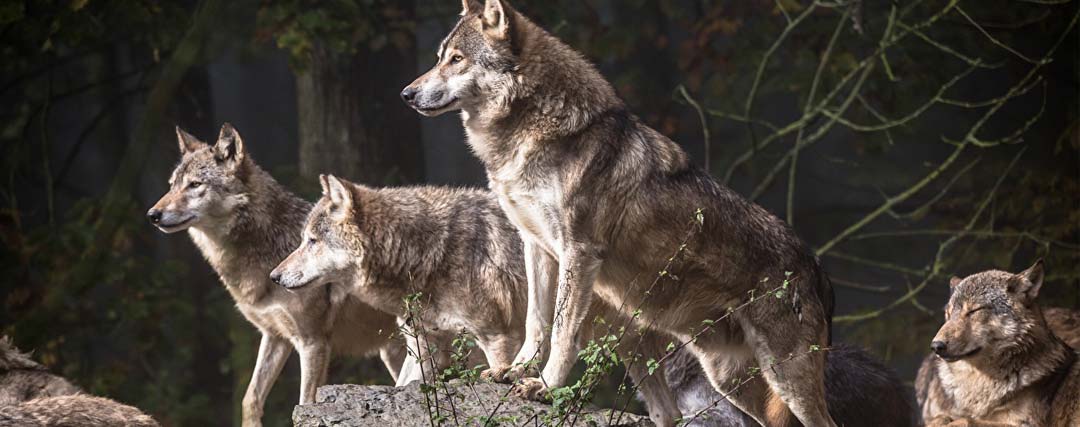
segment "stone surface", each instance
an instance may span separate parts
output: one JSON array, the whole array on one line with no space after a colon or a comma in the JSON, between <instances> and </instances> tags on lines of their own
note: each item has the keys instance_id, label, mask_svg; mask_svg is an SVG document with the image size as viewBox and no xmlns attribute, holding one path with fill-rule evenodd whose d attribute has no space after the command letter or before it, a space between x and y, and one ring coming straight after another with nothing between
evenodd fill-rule
<instances>
[{"instance_id":1,"label":"stone surface","mask_svg":"<svg viewBox=\"0 0 1080 427\"><path fill-rule=\"evenodd\" d=\"M335 426L349 427L372 426L384 427L433 425L432 420L442 419L442 425L483 426L490 415L493 422L487 425L511 426L520 425L545 425L545 416L552 408L548 405L507 396L510 386L502 384L480 383L471 386L460 382L452 382L446 386L453 395L452 404L442 384L425 398L418 382L404 387L347 385L331 385L319 387L315 404L296 406L293 413L293 424L300 427ZM652 427L652 422L645 416L624 413L607 423L612 411L589 408L573 424L584 426L605 426ZM430 404L437 394L438 405Z\"/></svg>"}]
</instances>

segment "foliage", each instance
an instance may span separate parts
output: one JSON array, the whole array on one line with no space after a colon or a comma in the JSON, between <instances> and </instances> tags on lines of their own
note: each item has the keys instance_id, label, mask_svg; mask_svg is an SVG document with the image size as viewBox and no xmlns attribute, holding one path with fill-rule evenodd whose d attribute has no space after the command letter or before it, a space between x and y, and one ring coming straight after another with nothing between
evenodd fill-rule
<instances>
[{"instance_id":1,"label":"foliage","mask_svg":"<svg viewBox=\"0 0 1080 427\"><path fill-rule=\"evenodd\" d=\"M912 2L778 0L728 1L564 1L511 3L594 61L643 120L685 145L692 158L724 182L788 220L819 253L838 289L838 337L866 344L909 377L939 321L947 278L993 267L1018 269L1039 255L1049 261L1045 304L1080 307L1080 205L1078 113L1075 98L1077 83L1076 2L1020 2L1013 0ZM125 194L106 215L101 199L118 162L134 145L131 120L143 111L147 92L160 80L163 66L209 2L186 0L161 2L56 0L0 2L0 203L1 329L48 366L91 390L143 408L168 425L219 424L222 414L236 413L254 359L255 333L183 237L162 240L144 225L140 196ZM339 54L402 48L424 20L454 21L460 3L436 4L384 0L228 2L177 93L166 98L169 117L213 117L211 97L199 95L198 79L231 48L248 51L284 50L298 73L320 52ZM588 401L633 400L617 354L634 343L623 340L625 325L611 325L581 352L580 380L552 393L564 417ZM434 373L441 379L475 380L479 368L463 365L474 344L462 335L451 346L452 367ZM268 421L286 420L297 389L295 374L284 372L266 412ZM353 382L385 382L369 362L342 364L332 378ZM119 229L105 237L94 233L103 215ZM656 373L662 359L630 359ZM758 304L784 298L782 284L770 298L751 298ZM432 380L433 401L447 391ZM432 413L450 424L448 413Z\"/></svg>"},{"instance_id":2,"label":"foliage","mask_svg":"<svg viewBox=\"0 0 1080 427\"><path fill-rule=\"evenodd\" d=\"M291 63L297 70L303 70L308 64L314 51L320 48L339 54L351 54L362 48L372 51L377 51L389 47L401 50L414 45L409 40L414 29L411 6L408 2L385 0L337 0L318 2L303 0L276 0L263 4L258 13L259 37L264 39L273 38L277 46L289 53Z\"/></svg>"}]
</instances>

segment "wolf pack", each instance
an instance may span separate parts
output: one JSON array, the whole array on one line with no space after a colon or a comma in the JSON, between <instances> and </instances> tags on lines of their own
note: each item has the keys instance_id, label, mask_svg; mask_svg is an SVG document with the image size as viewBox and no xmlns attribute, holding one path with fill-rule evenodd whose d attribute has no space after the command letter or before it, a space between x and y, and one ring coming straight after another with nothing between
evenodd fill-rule
<instances>
[{"instance_id":1,"label":"wolf pack","mask_svg":"<svg viewBox=\"0 0 1080 427\"><path fill-rule=\"evenodd\" d=\"M861 349L832 342L833 289L816 256L786 223L711 178L675 143L634 117L593 64L501 0L463 0L460 20L439 45L436 65L401 91L402 100L425 117L460 111L468 146L486 169L489 190L422 186L381 188L355 183L330 175L319 176L323 196L313 204L291 193L258 166L237 129L226 123L212 145L176 128L181 158L169 180L169 190L147 213L150 223L168 234L186 230L235 301L238 311L262 333L254 369L241 407L244 426L260 426L269 391L294 349L300 360L299 404L313 403L334 355L379 356L397 385L433 380L422 364L450 364L444 351L461 331L475 339L483 379L513 384L512 394L535 401L549 399L551 391L572 383L571 371L584 344L602 334L598 323L626 326L618 351L655 425L786 426L1080 426L1080 312L1043 308L1035 301L1044 278L1042 261L1017 274L993 270L951 280L945 319L915 380L915 400L896 375ZM643 360L659 361L659 369L647 367ZM773 291L778 297L748 301Z\"/></svg>"}]
</instances>

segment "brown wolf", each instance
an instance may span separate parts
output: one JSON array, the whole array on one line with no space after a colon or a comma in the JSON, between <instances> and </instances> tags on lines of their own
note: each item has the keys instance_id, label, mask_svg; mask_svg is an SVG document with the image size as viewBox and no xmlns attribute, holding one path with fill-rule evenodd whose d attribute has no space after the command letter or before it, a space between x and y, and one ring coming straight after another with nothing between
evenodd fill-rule
<instances>
[{"instance_id":1,"label":"brown wolf","mask_svg":"<svg viewBox=\"0 0 1080 427\"><path fill-rule=\"evenodd\" d=\"M299 351L301 367L300 403L313 403L317 387L325 383L331 353L362 355L379 353L394 376L405 357L403 342L389 338L396 329L395 317L373 309L347 293L345 287L334 285L306 291L292 291L273 284L268 274L300 241L300 233L311 204L288 192L250 158L239 134L231 125L225 124L215 145L205 144L177 127L177 133L182 157L169 180L170 189L148 212L148 219L163 232L170 233L186 230L234 299L239 310L262 334L255 368L243 402L243 421L246 426L260 425L265 399L293 349Z\"/></svg>"},{"instance_id":2,"label":"brown wolf","mask_svg":"<svg viewBox=\"0 0 1080 427\"><path fill-rule=\"evenodd\" d=\"M564 386L577 353L575 342L594 293L612 305L642 311L641 321L685 341L706 322L719 320L753 292L765 293L789 273L795 279L785 299L752 304L717 323L689 346L717 391L724 389L754 365L761 366L764 380L751 380L730 397L732 402L759 422L774 425L782 421L766 419L766 412L783 416L788 409L805 425L834 426L826 406L824 384L825 354L808 350L828 345L833 293L813 254L784 222L723 186L690 162L682 148L633 116L599 72L579 54L500 0L464 0L462 17L439 47L437 64L402 91L403 100L428 117L460 109L469 145L486 167L490 188L498 195L502 208L524 237L527 267L543 271L556 264L557 277L546 283L530 282L530 317L552 316L551 352L539 378L523 378L515 390L524 397L543 398L548 388ZM687 223L700 209L702 221L699 231L685 245L687 256L670 271L678 280L665 280L648 294L643 290L681 244ZM541 320L532 320L526 330L526 342L514 362L520 367L536 353L545 334ZM775 392L785 405L767 410L765 395ZM523 368L509 370L508 379L524 374ZM548 294L554 294L555 307L546 307ZM798 354L778 367L772 364Z\"/></svg>"},{"instance_id":3,"label":"brown wolf","mask_svg":"<svg viewBox=\"0 0 1080 427\"><path fill-rule=\"evenodd\" d=\"M160 425L150 417L133 407L105 398L80 394L38 398L13 405L0 407L0 427L91 427L114 426L137 427L156 427Z\"/></svg>"},{"instance_id":4,"label":"brown wolf","mask_svg":"<svg viewBox=\"0 0 1080 427\"><path fill-rule=\"evenodd\" d=\"M62 377L49 373L45 367L37 363L14 347L9 337L0 337L0 427L15 426L60 426L71 427L120 425L129 426L158 426L155 421L135 408L104 398L82 394L82 390Z\"/></svg>"},{"instance_id":5,"label":"brown wolf","mask_svg":"<svg viewBox=\"0 0 1080 427\"><path fill-rule=\"evenodd\" d=\"M935 355L924 360L916 381L917 394L923 417L929 426L1080 426L1080 365L1076 362L1078 354L1051 331L1041 309L1035 300L1043 281L1043 264L1041 260L1018 275L992 269L960 279L955 277L950 280L951 295L945 310L945 322L930 344Z\"/></svg>"},{"instance_id":6,"label":"brown wolf","mask_svg":"<svg viewBox=\"0 0 1080 427\"><path fill-rule=\"evenodd\" d=\"M521 242L515 228L504 216L494 195L486 191L437 187L370 188L329 176L321 177L324 195L311 211L303 233L303 242L271 274L271 279L289 289L314 288L326 283L352 284L352 292L363 301L401 318L415 316L425 331L463 330L473 335L490 368L482 374L487 377L510 366L524 339L528 290ZM670 390L660 375L648 376L643 360L631 366L631 376L639 384L653 420L659 425L673 425L679 414ZM659 360L665 341L648 336L639 350L644 357ZM422 312L408 312L403 301L408 295L421 293ZM599 303L591 313L612 322L622 318ZM640 341L636 331L626 338L627 347ZM585 332L581 339L586 340L593 334ZM421 358L431 357L421 351Z\"/></svg>"},{"instance_id":7,"label":"brown wolf","mask_svg":"<svg viewBox=\"0 0 1080 427\"><path fill-rule=\"evenodd\" d=\"M0 407L38 398L58 396L80 393L81 389L59 376L50 373L45 367L30 359L28 355L20 352L12 343L9 337L0 337Z\"/></svg>"}]
</instances>

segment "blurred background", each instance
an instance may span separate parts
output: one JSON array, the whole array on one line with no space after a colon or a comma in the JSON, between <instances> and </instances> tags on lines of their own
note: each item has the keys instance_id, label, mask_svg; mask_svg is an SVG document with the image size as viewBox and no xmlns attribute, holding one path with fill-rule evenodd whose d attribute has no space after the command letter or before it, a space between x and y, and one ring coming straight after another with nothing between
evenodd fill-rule
<instances>
[{"instance_id":1,"label":"blurred background","mask_svg":"<svg viewBox=\"0 0 1080 427\"><path fill-rule=\"evenodd\" d=\"M163 235L147 223L143 214L164 192L178 155L173 128L177 126L213 142L223 121L235 124L253 158L286 186L310 199L317 197L316 174L328 172L374 185L431 184L485 186L484 171L466 147L458 115L422 118L398 99L399 91L434 63L436 47L461 10L460 1L312 0L262 1L8 0L0 2L0 329L47 366L95 393L138 406L166 425L223 425L239 422L240 403L255 359L258 334L233 308L230 297L185 234ZM820 256L836 287L835 340L863 345L910 382L942 317L949 277L994 268L1018 271L1042 256L1049 275L1040 298L1045 305L1080 308L1080 162L1077 0L744 1L638 0L515 1L511 4L593 60L642 120L678 142L718 179L787 220ZM295 357L274 388L264 420L286 426L298 393L298 373ZM330 382L388 383L389 377L376 361L338 360Z\"/></svg>"}]
</instances>

